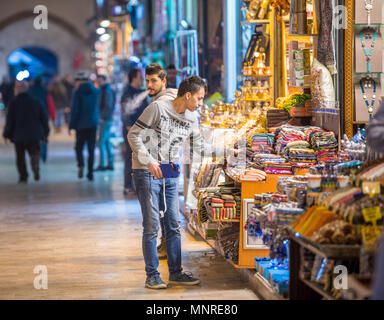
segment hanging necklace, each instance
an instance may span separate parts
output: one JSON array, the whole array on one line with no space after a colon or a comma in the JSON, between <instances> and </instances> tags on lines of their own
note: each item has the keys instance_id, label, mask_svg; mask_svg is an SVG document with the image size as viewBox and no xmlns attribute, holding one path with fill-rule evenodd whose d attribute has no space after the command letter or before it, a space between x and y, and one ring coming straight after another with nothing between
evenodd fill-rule
<instances>
[{"instance_id":1,"label":"hanging necklace","mask_svg":"<svg viewBox=\"0 0 384 320\"><path fill-rule=\"evenodd\" d=\"M372 114L374 110L374 108L373 108L375 103L376 97L375 92L376 94L376 83L373 79L371 80L373 83L373 93L371 103L369 103L367 95L364 89L363 83L361 79L360 82L360 86L363 94L363 98L367 107L369 115L369 118L372 119Z\"/></svg>"},{"instance_id":2,"label":"hanging necklace","mask_svg":"<svg viewBox=\"0 0 384 320\"><path fill-rule=\"evenodd\" d=\"M368 25L372 24L371 23L371 11L373 10L374 0L365 0L365 8L367 12L368 18Z\"/></svg>"},{"instance_id":3,"label":"hanging necklace","mask_svg":"<svg viewBox=\"0 0 384 320\"><path fill-rule=\"evenodd\" d=\"M376 31L375 29L373 36L373 40L372 37L372 35L368 33L365 36L365 38L368 39L372 39L372 43L371 42L369 54L366 48L366 45L364 41L363 31L360 32L360 36L361 44L365 54L367 63L367 72L370 72L370 67L372 56L373 50L375 45L376 37Z\"/></svg>"}]
</instances>

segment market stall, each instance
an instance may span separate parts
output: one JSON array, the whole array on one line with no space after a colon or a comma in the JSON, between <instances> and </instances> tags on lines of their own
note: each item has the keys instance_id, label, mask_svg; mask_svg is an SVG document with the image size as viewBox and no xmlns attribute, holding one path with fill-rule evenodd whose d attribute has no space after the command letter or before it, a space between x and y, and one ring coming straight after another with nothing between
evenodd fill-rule
<instances>
[{"instance_id":1,"label":"market stall","mask_svg":"<svg viewBox=\"0 0 384 320\"><path fill-rule=\"evenodd\" d=\"M195 201L185 213L190 225L238 268L253 269L264 284L282 297L293 299L351 299L354 294L334 285L335 271L340 266L347 268L347 276L354 277L355 283L368 284L372 275L374 255L382 227L384 167L383 161L367 162L364 129L352 132L346 127L346 136L341 129L344 125L340 116L350 106L336 100L337 94L334 83L337 66L334 54L334 41L329 23L329 14L333 14L333 9L318 1L246 1L247 23L257 23L244 60L243 69L243 84L232 103L217 102L212 108L204 107L200 115L201 128L210 132L208 144L236 148L239 154L206 159L192 170L190 192ZM365 88L375 89L370 79Z\"/></svg>"}]
</instances>

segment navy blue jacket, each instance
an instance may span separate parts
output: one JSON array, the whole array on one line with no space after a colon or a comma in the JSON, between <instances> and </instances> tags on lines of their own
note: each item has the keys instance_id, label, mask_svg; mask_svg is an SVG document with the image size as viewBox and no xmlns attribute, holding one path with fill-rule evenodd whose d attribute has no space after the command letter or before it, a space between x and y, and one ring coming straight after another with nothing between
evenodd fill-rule
<instances>
[{"instance_id":1,"label":"navy blue jacket","mask_svg":"<svg viewBox=\"0 0 384 320\"><path fill-rule=\"evenodd\" d=\"M133 126L144 110L149 104L151 102L147 96L143 99L141 101L137 101L137 105L135 102L135 99L138 95L143 93L145 91L134 88L129 83L125 88L122 95L121 100L121 116L124 126Z\"/></svg>"},{"instance_id":2,"label":"navy blue jacket","mask_svg":"<svg viewBox=\"0 0 384 320\"><path fill-rule=\"evenodd\" d=\"M49 131L48 118L47 114L38 100L33 98L27 93L22 93L13 98L10 102L6 119L6 123L3 134L4 138L10 139L13 143L24 143L44 140L48 137Z\"/></svg>"},{"instance_id":3,"label":"navy blue jacket","mask_svg":"<svg viewBox=\"0 0 384 320\"><path fill-rule=\"evenodd\" d=\"M113 119L113 113L115 108L116 98L116 97L115 93L110 84L106 84L99 89L101 89L99 106L100 116L101 120L106 121L112 121Z\"/></svg>"},{"instance_id":4,"label":"navy blue jacket","mask_svg":"<svg viewBox=\"0 0 384 320\"><path fill-rule=\"evenodd\" d=\"M69 129L81 130L82 129L96 128L98 124L99 120L99 111L98 104L99 100L100 90L95 88L91 82L82 83L74 93L71 109Z\"/></svg>"}]
</instances>

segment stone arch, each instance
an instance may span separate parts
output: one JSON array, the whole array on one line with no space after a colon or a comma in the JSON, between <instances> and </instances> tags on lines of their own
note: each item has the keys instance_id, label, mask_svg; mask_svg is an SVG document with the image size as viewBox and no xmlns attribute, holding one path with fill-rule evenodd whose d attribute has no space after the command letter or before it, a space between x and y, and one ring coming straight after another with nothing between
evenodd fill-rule
<instances>
[{"instance_id":1,"label":"stone arch","mask_svg":"<svg viewBox=\"0 0 384 320\"><path fill-rule=\"evenodd\" d=\"M74 26L55 14L50 12L48 16L49 22L53 22L58 25L65 29L71 34L75 36L84 41L85 41L84 37L81 34ZM26 10L14 14L8 17L1 21L0 22L0 32L5 28L14 23L18 22L18 21L30 18L35 18L36 16L30 10Z\"/></svg>"},{"instance_id":2,"label":"stone arch","mask_svg":"<svg viewBox=\"0 0 384 320\"><path fill-rule=\"evenodd\" d=\"M34 46L44 48L55 53L58 58L58 70L59 74L73 74L73 60L76 54L80 53L85 57L81 69L90 67L91 51L85 40L80 34L75 32L71 29L69 24L64 24L58 20L54 19L52 15L49 15L49 19L48 30L35 30L33 27L34 16L29 13L27 17L18 14L13 16L12 20L9 18L4 20L0 24L0 79L4 76L8 74L8 70L7 59L10 53L17 49L30 46ZM8 25L4 25L4 21L8 21Z\"/></svg>"}]
</instances>

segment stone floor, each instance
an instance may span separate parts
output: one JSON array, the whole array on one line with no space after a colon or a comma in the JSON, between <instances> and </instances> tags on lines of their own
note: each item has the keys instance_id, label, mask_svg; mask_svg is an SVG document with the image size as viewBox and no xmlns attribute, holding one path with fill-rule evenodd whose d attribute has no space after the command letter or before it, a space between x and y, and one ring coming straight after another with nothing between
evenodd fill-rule
<instances>
[{"instance_id":1,"label":"stone floor","mask_svg":"<svg viewBox=\"0 0 384 320\"><path fill-rule=\"evenodd\" d=\"M41 167L41 182L34 182L31 177L27 185L18 185L14 159L13 146L0 143L0 299L184 299L189 300L212 299L258 299L247 282L242 281L235 269L220 256L215 253L204 241L197 240L183 229L182 233L183 267L202 279L202 285L188 288L174 287L159 291L144 288L145 277L143 260L141 250L141 214L137 199L125 199L122 193L122 162L117 160L115 172L95 173L95 181L91 183L86 180L78 180L75 163L72 138L58 135L49 144L49 161ZM48 273L48 289L34 289L34 280L38 275L34 273L35 266L46 266ZM162 260L159 269L164 280L168 279L167 264Z\"/></svg>"}]
</instances>

